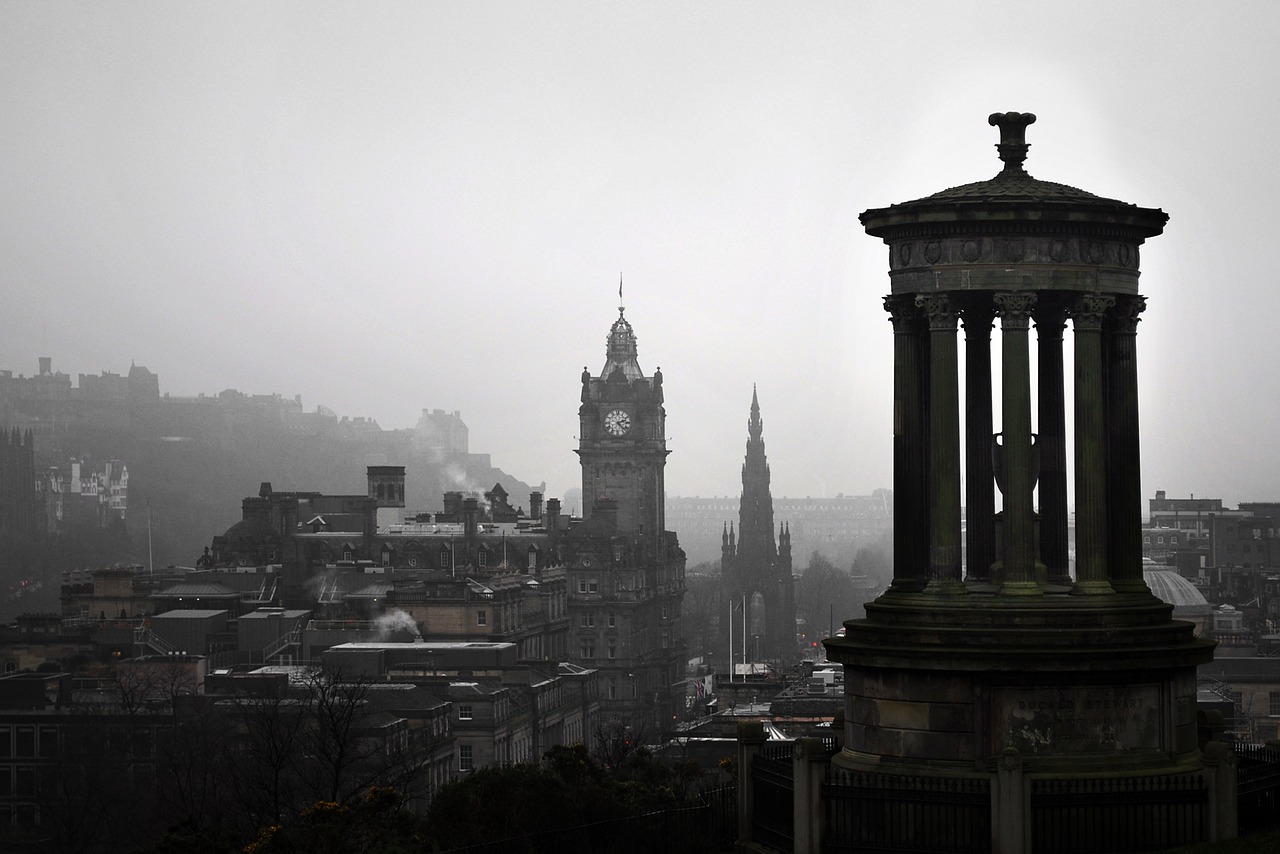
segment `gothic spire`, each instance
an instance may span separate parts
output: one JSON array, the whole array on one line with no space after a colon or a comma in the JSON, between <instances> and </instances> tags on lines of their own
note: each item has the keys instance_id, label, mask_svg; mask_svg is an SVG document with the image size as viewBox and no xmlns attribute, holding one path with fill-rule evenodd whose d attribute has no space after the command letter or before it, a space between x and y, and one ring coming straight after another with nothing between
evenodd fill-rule
<instances>
[{"instance_id":1,"label":"gothic spire","mask_svg":"<svg viewBox=\"0 0 1280 854\"><path fill-rule=\"evenodd\" d=\"M746 444L746 453L742 469L743 488L740 507L740 520L738 530L741 547L738 551L758 554L765 565L769 566L776 555L772 501L770 490L770 474L762 435L763 427L757 391L754 385L748 425L749 437Z\"/></svg>"},{"instance_id":2,"label":"gothic spire","mask_svg":"<svg viewBox=\"0 0 1280 854\"><path fill-rule=\"evenodd\" d=\"M749 433L749 437L754 440L759 440L762 434L763 424L761 419L756 386L753 383L753 394L748 425Z\"/></svg>"}]
</instances>

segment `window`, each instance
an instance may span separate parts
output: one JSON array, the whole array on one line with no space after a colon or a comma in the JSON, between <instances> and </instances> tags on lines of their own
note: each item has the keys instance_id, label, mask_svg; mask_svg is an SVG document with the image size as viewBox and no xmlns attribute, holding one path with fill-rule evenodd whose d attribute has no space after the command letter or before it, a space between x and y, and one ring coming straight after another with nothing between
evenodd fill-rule
<instances>
[{"instance_id":1,"label":"window","mask_svg":"<svg viewBox=\"0 0 1280 854\"><path fill-rule=\"evenodd\" d=\"M608 699L612 700L617 699L617 695L616 680L609 678L607 691L608 695Z\"/></svg>"},{"instance_id":2,"label":"window","mask_svg":"<svg viewBox=\"0 0 1280 854\"><path fill-rule=\"evenodd\" d=\"M458 718L461 720L473 720L473 706L468 704L463 705L459 705L458 710Z\"/></svg>"},{"instance_id":3,"label":"window","mask_svg":"<svg viewBox=\"0 0 1280 854\"><path fill-rule=\"evenodd\" d=\"M35 771L33 766L18 766L16 770L15 793L18 797L30 797L35 795Z\"/></svg>"},{"instance_id":4,"label":"window","mask_svg":"<svg viewBox=\"0 0 1280 854\"><path fill-rule=\"evenodd\" d=\"M585 577L578 577L578 593L583 594L587 593L587 581Z\"/></svg>"},{"instance_id":5,"label":"window","mask_svg":"<svg viewBox=\"0 0 1280 854\"><path fill-rule=\"evenodd\" d=\"M594 613L587 613L580 616L580 623L581 627L587 628L595 626L595 617Z\"/></svg>"},{"instance_id":6,"label":"window","mask_svg":"<svg viewBox=\"0 0 1280 854\"><path fill-rule=\"evenodd\" d=\"M442 547L439 553L439 568L446 569L450 568L450 549Z\"/></svg>"},{"instance_id":7,"label":"window","mask_svg":"<svg viewBox=\"0 0 1280 854\"><path fill-rule=\"evenodd\" d=\"M1157 537L1157 543L1162 545L1163 544L1164 544L1165 539L1163 535L1161 535Z\"/></svg>"},{"instance_id":8,"label":"window","mask_svg":"<svg viewBox=\"0 0 1280 854\"><path fill-rule=\"evenodd\" d=\"M20 758L31 758L35 757L35 730L33 726L18 726L16 729L16 743L14 755Z\"/></svg>"},{"instance_id":9,"label":"window","mask_svg":"<svg viewBox=\"0 0 1280 854\"><path fill-rule=\"evenodd\" d=\"M477 565L480 567L486 567L488 563L488 553L487 549L482 548L477 551Z\"/></svg>"},{"instance_id":10,"label":"window","mask_svg":"<svg viewBox=\"0 0 1280 854\"><path fill-rule=\"evenodd\" d=\"M470 771L474 769L473 750L471 745L459 745L459 769L463 771Z\"/></svg>"},{"instance_id":11,"label":"window","mask_svg":"<svg viewBox=\"0 0 1280 854\"><path fill-rule=\"evenodd\" d=\"M596 578L590 578L587 582L587 592L593 594L598 592L598 582Z\"/></svg>"},{"instance_id":12,"label":"window","mask_svg":"<svg viewBox=\"0 0 1280 854\"><path fill-rule=\"evenodd\" d=\"M607 621L608 627L612 628L616 627L616 615L611 612L608 616Z\"/></svg>"},{"instance_id":13,"label":"window","mask_svg":"<svg viewBox=\"0 0 1280 854\"><path fill-rule=\"evenodd\" d=\"M487 623L487 612L483 610L476 611L477 617L477 626L485 626Z\"/></svg>"},{"instance_id":14,"label":"window","mask_svg":"<svg viewBox=\"0 0 1280 854\"><path fill-rule=\"evenodd\" d=\"M1280 691L1273 691L1269 693L1269 709L1268 714L1271 716L1280 716Z\"/></svg>"},{"instance_id":15,"label":"window","mask_svg":"<svg viewBox=\"0 0 1280 854\"><path fill-rule=\"evenodd\" d=\"M12 728L8 726L0 726L0 758L8 758L12 756Z\"/></svg>"},{"instance_id":16,"label":"window","mask_svg":"<svg viewBox=\"0 0 1280 854\"><path fill-rule=\"evenodd\" d=\"M581 659L594 659L595 655L595 638L585 638L580 640L580 646L579 653Z\"/></svg>"},{"instance_id":17,"label":"window","mask_svg":"<svg viewBox=\"0 0 1280 854\"><path fill-rule=\"evenodd\" d=\"M607 655L609 659L615 659L617 650L616 641L612 640L608 640Z\"/></svg>"},{"instance_id":18,"label":"window","mask_svg":"<svg viewBox=\"0 0 1280 854\"><path fill-rule=\"evenodd\" d=\"M58 729L53 726L46 726L39 726L39 754L41 758L51 758L57 755L58 737Z\"/></svg>"}]
</instances>

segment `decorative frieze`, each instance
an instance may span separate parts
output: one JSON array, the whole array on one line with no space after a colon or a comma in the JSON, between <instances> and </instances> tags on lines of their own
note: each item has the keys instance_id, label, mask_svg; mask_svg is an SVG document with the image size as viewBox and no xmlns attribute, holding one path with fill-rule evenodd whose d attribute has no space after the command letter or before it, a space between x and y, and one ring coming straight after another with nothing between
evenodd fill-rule
<instances>
[{"instance_id":1,"label":"decorative frieze","mask_svg":"<svg viewBox=\"0 0 1280 854\"><path fill-rule=\"evenodd\" d=\"M1117 239L1099 239L1081 234L1043 235L1018 234L1005 236L954 236L920 241L906 240L896 244L890 254L890 270L897 270L923 266L1002 264L1006 263L1103 266L1136 271L1139 267L1139 246L1135 242Z\"/></svg>"}]
</instances>

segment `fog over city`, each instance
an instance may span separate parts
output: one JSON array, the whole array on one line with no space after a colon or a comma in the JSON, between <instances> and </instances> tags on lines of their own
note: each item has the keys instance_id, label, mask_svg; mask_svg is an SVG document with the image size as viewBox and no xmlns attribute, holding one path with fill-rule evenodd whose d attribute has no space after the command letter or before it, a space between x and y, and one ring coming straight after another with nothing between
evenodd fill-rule
<instances>
[{"instance_id":1,"label":"fog over city","mask_svg":"<svg viewBox=\"0 0 1280 854\"><path fill-rule=\"evenodd\" d=\"M886 247L862 233L857 214L997 174L991 111L1033 111L1027 170L1035 176L1170 213L1168 229L1144 247L1142 290L1149 302L1139 329L1144 493L1217 495L1229 502L1280 499L1280 456L1270 452L1280 418L1280 373L1273 371L1280 300L1272 248L1280 180L1274 141L1280 119L1280 7L1272 3L609 3L85 3L0 1L0 369L32 374L41 355L72 376L144 365L159 374L162 394L279 393L392 428L413 427L424 407L462 411L473 451L491 453L494 465L559 495L579 482L576 439L581 370L601 371L608 328L617 316L619 275L645 373L662 367L668 419L667 495L738 495L752 384L758 389L775 497L859 494L891 485L892 333L880 300L888 290Z\"/></svg>"}]
</instances>

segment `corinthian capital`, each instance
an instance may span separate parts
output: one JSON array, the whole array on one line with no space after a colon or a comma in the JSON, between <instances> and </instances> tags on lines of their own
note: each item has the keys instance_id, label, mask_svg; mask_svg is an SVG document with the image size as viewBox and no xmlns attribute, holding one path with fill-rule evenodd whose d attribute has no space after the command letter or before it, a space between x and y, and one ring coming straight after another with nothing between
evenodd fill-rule
<instances>
[{"instance_id":1,"label":"corinthian capital","mask_svg":"<svg viewBox=\"0 0 1280 854\"><path fill-rule=\"evenodd\" d=\"M1074 327L1077 331L1098 331L1102 328L1103 319L1116 302L1116 297L1097 293L1087 293L1080 296L1072 306L1069 312L1072 318Z\"/></svg>"},{"instance_id":2,"label":"corinthian capital","mask_svg":"<svg viewBox=\"0 0 1280 854\"><path fill-rule=\"evenodd\" d=\"M1110 317L1113 329L1117 332L1130 334L1135 333L1137 324L1140 320L1139 316L1146 306L1146 298L1140 295L1118 297L1115 303L1115 308Z\"/></svg>"},{"instance_id":3,"label":"corinthian capital","mask_svg":"<svg viewBox=\"0 0 1280 854\"><path fill-rule=\"evenodd\" d=\"M885 295L883 302L884 308L890 315L890 321L894 328L895 333L909 333L916 330L916 324L920 317L920 313L914 300L908 295Z\"/></svg>"},{"instance_id":4,"label":"corinthian capital","mask_svg":"<svg viewBox=\"0 0 1280 854\"><path fill-rule=\"evenodd\" d=\"M1036 294L1029 292L1017 291L1013 292L995 294L993 300L1001 320L1002 328L1014 328L1029 329L1031 312L1036 302Z\"/></svg>"},{"instance_id":5,"label":"corinthian capital","mask_svg":"<svg viewBox=\"0 0 1280 854\"><path fill-rule=\"evenodd\" d=\"M930 331L953 331L957 328L958 312L953 309L950 300L946 294L928 294L916 296L915 304L923 309L928 318Z\"/></svg>"}]
</instances>

